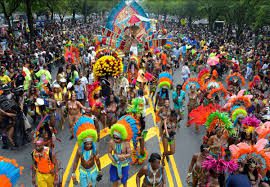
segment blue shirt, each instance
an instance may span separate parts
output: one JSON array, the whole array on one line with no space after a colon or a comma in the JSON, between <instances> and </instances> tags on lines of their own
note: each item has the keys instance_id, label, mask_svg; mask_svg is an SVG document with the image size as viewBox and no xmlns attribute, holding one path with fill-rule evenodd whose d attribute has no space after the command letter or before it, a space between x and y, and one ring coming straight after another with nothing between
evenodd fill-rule
<instances>
[{"instance_id":1,"label":"blue shirt","mask_svg":"<svg viewBox=\"0 0 270 187\"><path fill-rule=\"evenodd\" d=\"M233 174L229 176L226 182L226 187L251 187L251 184L247 176L248 175L241 174L237 174L235 175Z\"/></svg>"},{"instance_id":2,"label":"blue shirt","mask_svg":"<svg viewBox=\"0 0 270 187\"><path fill-rule=\"evenodd\" d=\"M176 109L177 110L182 108L183 106L183 101L185 97L185 92L182 90L181 89L179 96L175 90L172 95L173 100L177 98L178 98L178 104L174 103L174 109Z\"/></svg>"}]
</instances>

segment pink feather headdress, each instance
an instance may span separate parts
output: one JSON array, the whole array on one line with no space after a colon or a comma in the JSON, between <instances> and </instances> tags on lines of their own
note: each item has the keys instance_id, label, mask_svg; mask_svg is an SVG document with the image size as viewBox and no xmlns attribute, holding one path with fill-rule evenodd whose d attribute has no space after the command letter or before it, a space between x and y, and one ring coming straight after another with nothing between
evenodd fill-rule
<instances>
[{"instance_id":1,"label":"pink feather headdress","mask_svg":"<svg viewBox=\"0 0 270 187\"><path fill-rule=\"evenodd\" d=\"M249 116L245 117L242 121L242 124L247 126L254 127L256 127L254 128L258 127L261 122L261 121L254 116Z\"/></svg>"},{"instance_id":2,"label":"pink feather headdress","mask_svg":"<svg viewBox=\"0 0 270 187\"><path fill-rule=\"evenodd\" d=\"M214 157L210 156L208 156L202 163L202 167L207 170L211 170L215 171L219 173L222 173L227 171L231 173L235 172L238 168L238 163L234 160L226 161L220 158L216 159Z\"/></svg>"}]
</instances>

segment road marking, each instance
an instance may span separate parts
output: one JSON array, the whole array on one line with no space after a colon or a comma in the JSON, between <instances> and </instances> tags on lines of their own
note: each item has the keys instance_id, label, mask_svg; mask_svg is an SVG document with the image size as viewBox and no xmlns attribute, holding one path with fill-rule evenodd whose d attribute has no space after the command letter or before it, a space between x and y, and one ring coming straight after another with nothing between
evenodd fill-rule
<instances>
[{"instance_id":1,"label":"road marking","mask_svg":"<svg viewBox=\"0 0 270 187\"><path fill-rule=\"evenodd\" d=\"M65 185L67 181L68 175L69 177L70 170L73 164L75 157L76 154L78 149L78 144L76 143L73 149L72 153L68 162L68 164L65 170L63 177L62 183L62 187L65 187ZM107 128L103 129L100 132L100 139L101 139L107 135L109 134L109 129Z\"/></svg>"},{"instance_id":2,"label":"road marking","mask_svg":"<svg viewBox=\"0 0 270 187\"><path fill-rule=\"evenodd\" d=\"M170 163L171 163L174 174L176 181L178 187L182 187L182 182L177 168L175 160L173 155L168 156L170 157Z\"/></svg>"},{"instance_id":3,"label":"road marking","mask_svg":"<svg viewBox=\"0 0 270 187\"><path fill-rule=\"evenodd\" d=\"M178 170L175 160L173 155L169 155L171 163L175 178L176 182L178 187L182 187L182 183ZM154 121L154 125L157 126L156 121L156 115L154 111L153 104L151 98L148 98L149 105L150 105L149 109L152 115L153 121ZM167 174L168 178L169 185L171 186L172 181L172 177L168 166L167 160L165 158L165 170ZM159 142L160 146L160 149L161 153L164 152L162 142ZM157 135L159 139L159 133ZM167 165L167 170L166 168ZM157 130L159 131L159 129Z\"/></svg>"}]
</instances>

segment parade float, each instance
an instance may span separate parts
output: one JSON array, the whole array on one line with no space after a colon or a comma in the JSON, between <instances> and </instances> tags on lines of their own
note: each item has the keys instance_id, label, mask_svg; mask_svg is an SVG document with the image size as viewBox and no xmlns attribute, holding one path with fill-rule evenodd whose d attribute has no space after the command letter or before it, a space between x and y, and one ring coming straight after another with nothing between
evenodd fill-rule
<instances>
[{"instance_id":1,"label":"parade float","mask_svg":"<svg viewBox=\"0 0 270 187\"><path fill-rule=\"evenodd\" d=\"M109 46L117 49L124 53L132 51L134 55L139 56L142 52L151 48L155 49L159 47L164 46L167 44L170 45L172 39L164 28L160 33L156 29L157 20L151 19L148 17L144 10L136 1L126 2L125 0L121 0L112 10L109 15L106 24L102 29L102 36L100 36L96 39L104 46Z\"/></svg>"}]
</instances>

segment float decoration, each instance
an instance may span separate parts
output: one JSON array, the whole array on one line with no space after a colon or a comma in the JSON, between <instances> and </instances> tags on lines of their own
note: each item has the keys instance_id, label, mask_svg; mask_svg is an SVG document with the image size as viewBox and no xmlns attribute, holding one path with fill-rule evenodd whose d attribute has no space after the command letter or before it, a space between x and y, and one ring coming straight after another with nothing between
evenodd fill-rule
<instances>
[{"instance_id":1,"label":"float decoration","mask_svg":"<svg viewBox=\"0 0 270 187\"><path fill-rule=\"evenodd\" d=\"M103 77L116 77L120 75L123 71L123 66L122 59L121 59L116 51L109 49L102 49L97 52L97 56L96 57L97 59L93 67L94 77L97 79Z\"/></svg>"}]
</instances>

